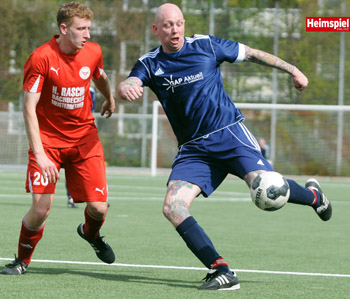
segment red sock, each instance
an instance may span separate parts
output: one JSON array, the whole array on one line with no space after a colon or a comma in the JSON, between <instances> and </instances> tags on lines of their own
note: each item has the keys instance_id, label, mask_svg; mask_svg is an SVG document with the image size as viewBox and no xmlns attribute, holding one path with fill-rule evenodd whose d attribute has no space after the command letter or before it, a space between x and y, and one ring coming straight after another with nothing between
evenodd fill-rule
<instances>
[{"instance_id":1,"label":"red sock","mask_svg":"<svg viewBox=\"0 0 350 299\"><path fill-rule=\"evenodd\" d=\"M33 254L35 248L37 244L41 239L43 235L45 224L44 224L37 230L33 230L27 227L23 219L21 229L18 246L18 259L28 265L31 261L31 258Z\"/></svg>"},{"instance_id":2,"label":"red sock","mask_svg":"<svg viewBox=\"0 0 350 299\"><path fill-rule=\"evenodd\" d=\"M307 188L312 191L314 195L314 199L315 198L311 205L311 206L315 206L316 203L317 205L318 199L317 195L314 189L312 188Z\"/></svg>"},{"instance_id":3,"label":"red sock","mask_svg":"<svg viewBox=\"0 0 350 299\"><path fill-rule=\"evenodd\" d=\"M224 258L220 257L215 261L214 262L213 264L212 262L211 269L214 269L221 265L221 266L225 266L228 267L228 265L225 261Z\"/></svg>"},{"instance_id":4,"label":"red sock","mask_svg":"<svg viewBox=\"0 0 350 299\"><path fill-rule=\"evenodd\" d=\"M217 269L218 271L227 272L231 274L233 274L232 273L228 265L225 261L224 258L220 257L213 263L211 265L211 269Z\"/></svg>"},{"instance_id":5,"label":"red sock","mask_svg":"<svg viewBox=\"0 0 350 299\"><path fill-rule=\"evenodd\" d=\"M86 237L92 240L95 240L98 236L99 231L105 220L106 219L100 220L98 220L89 215L89 214L86 206L84 213L85 217L85 221L83 229Z\"/></svg>"}]
</instances>

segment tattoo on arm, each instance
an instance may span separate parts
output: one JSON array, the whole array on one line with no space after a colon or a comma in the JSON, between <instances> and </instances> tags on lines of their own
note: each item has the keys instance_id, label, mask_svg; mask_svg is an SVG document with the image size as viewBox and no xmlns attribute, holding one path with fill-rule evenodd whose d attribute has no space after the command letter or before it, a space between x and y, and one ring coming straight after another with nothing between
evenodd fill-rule
<instances>
[{"instance_id":1,"label":"tattoo on arm","mask_svg":"<svg viewBox=\"0 0 350 299\"><path fill-rule=\"evenodd\" d=\"M288 73L293 74L295 68L296 67L292 65L283 60L278 57L260 50L254 49L252 49L248 47L246 47L246 52L245 61L248 61L263 65L268 66L284 71Z\"/></svg>"},{"instance_id":2,"label":"tattoo on arm","mask_svg":"<svg viewBox=\"0 0 350 299\"><path fill-rule=\"evenodd\" d=\"M125 82L125 84L133 86L141 86L141 82L139 78L133 77L129 77L131 78L127 78L124 82Z\"/></svg>"}]
</instances>

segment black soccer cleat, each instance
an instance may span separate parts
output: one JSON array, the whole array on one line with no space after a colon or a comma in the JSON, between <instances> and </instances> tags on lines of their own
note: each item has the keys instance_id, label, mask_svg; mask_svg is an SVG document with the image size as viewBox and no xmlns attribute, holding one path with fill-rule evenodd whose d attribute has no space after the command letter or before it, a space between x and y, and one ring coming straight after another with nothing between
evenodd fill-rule
<instances>
[{"instance_id":1,"label":"black soccer cleat","mask_svg":"<svg viewBox=\"0 0 350 299\"><path fill-rule=\"evenodd\" d=\"M25 274L27 271L28 266L26 263L22 262L15 256L15 259L12 263L5 265L4 269L2 270L2 274L9 275L18 275Z\"/></svg>"},{"instance_id":2,"label":"black soccer cleat","mask_svg":"<svg viewBox=\"0 0 350 299\"><path fill-rule=\"evenodd\" d=\"M198 289L201 290L236 290L240 289L240 284L236 274L237 273L231 274L227 272L218 271L214 269L215 270L210 270L207 275L203 280L207 281L201 285Z\"/></svg>"},{"instance_id":3,"label":"black soccer cleat","mask_svg":"<svg viewBox=\"0 0 350 299\"><path fill-rule=\"evenodd\" d=\"M115 260L115 256L113 250L110 246L104 239L104 237L101 237L100 234L99 234L97 239L93 240L88 239L84 233L83 228L84 224L82 223L78 226L77 230L78 234L85 240L89 243L94 250L98 258L104 262L110 264L114 262Z\"/></svg>"},{"instance_id":4,"label":"black soccer cleat","mask_svg":"<svg viewBox=\"0 0 350 299\"><path fill-rule=\"evenodd\" d=\"M320 185L316 179L312 178L306 181L305 187L308 188L318 191L320 195L321 204L318 208L314 208L315 211L318 215L323 221L328 221L332 216L332 206L330 202L322 191Z\"/></svg>"}]
</instances>

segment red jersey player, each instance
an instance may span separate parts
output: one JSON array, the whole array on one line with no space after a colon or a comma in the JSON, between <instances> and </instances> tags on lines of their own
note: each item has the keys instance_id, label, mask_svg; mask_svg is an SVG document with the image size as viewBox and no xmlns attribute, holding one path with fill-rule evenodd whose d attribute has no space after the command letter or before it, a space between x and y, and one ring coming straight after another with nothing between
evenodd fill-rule
<instances>
[{"instance_id":1,"label":"red jersey player","mask_svg":"<svg viewBox=\"0 0 350 299\"><path fill-rule=\"evenodd\" d=\"M111 116L115 109L115 103L106 74L103 70L102 53L99 45L87 41L90 37L89 31L93 16L92 11L84 4L77 2L68 2L61 6L56 17L60 34L34 51L26 62L24 69L24 103L23 112L28 140L30 144L26 186L26 191L32 193L32 205L23 219L18 246L18 255L13 262L5 266L1 273L17 275L25 273L36 245L42 237L46 219L50 213L60 169L64 167L69 191L76 202L86 202L85 215L85 223L78 225L78 234L91 245L100 259L107 263L113 263L115 259L113 250L100 235L99 231L104 222L107 211L107 185L103 151L91 111L92 102L89 90L91 78L105 98L100 115Z\"/></svg>"}]
</instances>

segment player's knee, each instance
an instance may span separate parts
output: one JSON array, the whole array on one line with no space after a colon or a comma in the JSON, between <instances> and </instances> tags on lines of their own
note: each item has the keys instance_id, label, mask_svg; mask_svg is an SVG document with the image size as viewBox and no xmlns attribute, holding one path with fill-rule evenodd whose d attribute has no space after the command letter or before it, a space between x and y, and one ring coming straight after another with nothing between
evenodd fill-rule
<instances>
[{"instance_id":1,"label":"player's knee","mask_svg":"<svg viewBox=\"0 0 350 299\"><path fill-rule=\"evenodd\" d=\"M50 214L51 208L47 206L36 206L35 209L35 213L36 217L35 218L40 222L44 222Z\"/></svg>"},{"instance_id":2,"label":"player's knee","mask_svg":"<svg viewBox=\"0 0 350 299\"><path fill-rule=\"evenodd\" d=\"M164 204L163 207L163 214L168 220L170 216L170 213L171 215L170 209L168 205Z\"/></svg>"},{"instance_id":3,"label":"player's knee","mask_svg":"<svg viewBox=\"0 0 350 299\"><path fill-rule=\"evenodd\" d=\"M189 208L188 204L184 201L178 200L170 202L165 202L163 206L163 214L170 222L174 223L179 224L179 220L181 223L181 219L186 219L189 215Z\"/></svg>"},{"instance_id":4,"label":"player's knee","mask_svg":"<svg viewBox=\"0 0 350 299\"><path fill-rule=\"evenodd\" d=\"M97 219L104 219L108 209L108 206L106 202L92 202L87 204L88 213L93 217Z\"/></svg>"},{"instance_id":5,"label":"player's knee","mask_svg":"<svg viewBox=\"0 0 350 299\"><path fill-rule=\"evenodd\" d=\"M163 214L168 220L172 222L173 219L177 217L178 213L178 211L172 207L168 205L164 205L163 208Z\"/></svg>"},{"instance_id":6,"label":"player's knee","mask_svg":"<svg viewBox=\"0 0 350 299\"><path fill-rule=\"evenodd\" d=\"M44 222L49 215L50 214L53 197L53 194L41 194L33 193L33 201L30 209L28 212L29 217L34 223L35 221L35 226L37 226Z\"/></svg>"}]
</instances>

